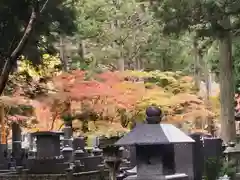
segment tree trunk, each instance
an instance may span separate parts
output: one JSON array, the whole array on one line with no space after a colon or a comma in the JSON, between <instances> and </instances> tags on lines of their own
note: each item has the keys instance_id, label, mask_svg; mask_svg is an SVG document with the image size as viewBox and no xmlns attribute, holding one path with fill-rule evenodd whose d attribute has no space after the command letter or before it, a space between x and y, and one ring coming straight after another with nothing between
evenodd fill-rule
<instances>
[{"instance_id":1,"label":"tree trunk","mask_svg":"<svg viewBox=\"0 0 240 180\"><path fill-rule=\"evenodd\" d=\"M194 76L195 86L198 91L200 88L200 80L201 82L200 78L200 74L199 61L198 47L196 46L198 46L196 38L195 40L194 38L193 45L194 61Z\"/></svg>"},{"instance_id":2,"label":"tree trunk","mask_svg":"<svg viewBox=\"0 0 240 180\"><path fill-rule=\"evenodd\" d=\"M37 20L38 14L42 12L45 8L48 2L48 0L46 0L43 6L39 12L39 1L37 0L34 3L32 10L32 11L27 27L26 27L23 35L17 46L11 54L10 57L6 58L6 63L5 61L4 67L1 73L0 78L0 95L2 94L6 86L9 76L13 69L19 57L22 53L27 44L29 38L33 30L35 24Z\"/></svg>"},{"instance_id":3,"label":"tree trunk","mask_svg":"<svg viewBox=\"0 0 240 180\"><path fill-rule=\"evenodd\" d=\"M119 57L118 62L118 70L120 71L124 71L125 69L125 62L123 57Z\"/></svg>"},{"instance_id":4,"label":"tree trunk","mask_svg":"<svg viewBox=\"0 0 240 180\"><path fill-rule=\"evenodd\" d=\"M48 0L46 0L43 6L39 12L39 2L40 1L36 1L33 6L31 15L27 26L22 37L14 51L11 53L10 57L7 58L3 69L1 73L0 80L0 94L1 96L7 84L7 82L9 78L9 76L15 65L19 57L22 53L27 44L27 43L32 32L35 24L37 20L38 14L42 12L45 8L48 2ZM1 139L2 141L6 141L6 138L4 138L6 130L5 128L4 115L4 107L2 104L1 109L0 115L1 117ZM3 143L5 142L0 142Z\"/></svg>"},{"instance_id":5,"label":"tree trunk","mask_svg":"<svg viewBox=\"0 0 240 180\"><path fill-rule=\"evenodd\" d=\"M201 65L202 69L201 67L203 73L204 73L205 86L206 90L204 100L205 98L205 104L208 110L212 109L211 108L210 95L211 88L210 90L210 79L209 75L210 75L207 61L203 59L203 55L201 51L199 51L199 61ZM208 132L210 132L213 137L215 133L215 129L213 119L209 119L208 115L207 117L206 115L206 122L208 126Z\"/></svg>"},{"instance_id":6,"label":"tree trunk","mask_svg":"<svg viewBox=\"0 0 240 180\"><path fill-rule=\"evenodd\" d=\"M134 65L134 70L138 70L137 71L141 70L141 62L139 58L135 58L134 61L135 62Z\"/></svg>"},{"instance_id":7,"label":"tree trunk","mask_svg":"<svg viewBox=\"0 0 240 180\"><path fill-rule=\"evenodd\" d=\"M60 61L61 59L63 69L65 72L68 71L68 65L67 58L65 54L65 49L64 38L61 34L60 36Z\"/></svg>"},{"instance_id":8,"label":"tree trunk","mask_svg":"<svg viewBox=\"0 0 240 180\"><path fill-rule=\"evenodd\" d=\"M161 66L161 71L165 72L166 71L168 70L168 59L166 55L166 53L163 53L162 57Z\"/></svg>"},{"instance_id":9,"label":"tree trunk","mask_svg":"<svg viewBox=\"0 0 240 180\"><path fill-rule=\"evenodd\" d=\"M116 49L118 45L119 47L118 46L119 52L120 50L119 55L119 56L117 60L117 67L119 71L124 71L125 69L125 62L122 52L123 46L122 48L123 44L122 44L123 42L117 45L116 42L113 42L113 45L112 45L114 49ZM114 21L113 19L112 26L112 30L114 30L114 31L118 28L119 24L119 22L116 18ZM120 8L120 0L112 0L113 3L117 10L121 9Z\"/></svg>"},{"instance_id":10,"label":"tree trunk","mask_svg":"<svg viewBox=\"0 0 240 180\"><path fill-rule=\"evenodd\" d=\"M231 33L229 32L225 32L223 38L219 38L219 44L220 64L220 73L219 77L220 81L220 93L221 109L221 113L220 117L221 121L221 135L224 142L235 141L236 135L236 129L234 117L234 88L233 69L232 50L232 46Z\"/></svg>"},{"instance_id":11,"label":"tree trunk","mask_svg":"<svg viewBox=\"0 0 240 180\"><path fill-rule=\"evenodd\" d=\"M80 40L79 46L78 49L78 55L80 56L81 60L84 60L86 52L85 45L85 41L84 40Z\"/></svg>"}]
</instances>

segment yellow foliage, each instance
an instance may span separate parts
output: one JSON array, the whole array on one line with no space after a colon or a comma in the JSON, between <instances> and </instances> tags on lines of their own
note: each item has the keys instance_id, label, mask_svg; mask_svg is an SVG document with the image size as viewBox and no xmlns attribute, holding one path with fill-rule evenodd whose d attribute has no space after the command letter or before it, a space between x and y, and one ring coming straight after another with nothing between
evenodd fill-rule
<instances>
[{"instance_id":1,"label":"yellow foliage","mask_svg":"<svg viewBox=\"0 0 240 180\"><path fill-rule=\"evenodd\" d=\"M56 71L56 66L60 65L61 63L59 57L54 56L47 54L43 54L41 64L35 66L28 60L23 57L22 58L18 65L18 72L28 72L28 73L32 78L37 80L42 77L57 75L59 73L57 69Z\"/></svg>"},{"instance_id":2,"label":"yellow foliage","mask_svg":"<svg viewBox=\"0 0 240 180\"><path fill-rule=\"evenodd\" d=\"M214 97L210 97L210 101L212 109L218 116L220 112L220 101L218 96Z\"/></svg>"},{"instance_id":3,"label":"yellow foliage","mask_svg":"<svg viewBox=\"0 0 240 180\"><path fill-rule=\"evenodd\" d=\"M131 77L134 81L136 79L145 83L145 87L148 88L152 88L152 86L153 84L163 88L168 91L172 92L174 94L182 93L185 92L192 93L194 92L194 88L193 80L192 78L187 76L183 76L183 73L179 71L175 73L176 72L169 72L153 71L149 72L139 71L126 71L125 74L126 77L130 77L131 80Z\"/></svg>"},{"instance_id":4,"label":"yellow foliage","mask_svg":"<svg viewBox=\"0 0 240 180\"><path fill-rule=\"evenodd\" d=\"M216 118L219 107L219 102L217 98L210 100L214 102L209 111L208 108L210 108L205 105L203 100L198 97L194 89L193 78L188 76L184 76L182 72L162 72L158 71L150 72L129 71L125 72L127 77L132 77L139 78L140 81L144 81L145 85L146 91L143 97L139 99L135 109L135 114L134 118L145 120L145 109L150 105L155 105L163 109L166 116L164 121L170 123L178 125L182 124L181 127L185 123L189 124L189 128L195 129L202 128L206 125L209 120Z\"/></svg>"}]
</instances>

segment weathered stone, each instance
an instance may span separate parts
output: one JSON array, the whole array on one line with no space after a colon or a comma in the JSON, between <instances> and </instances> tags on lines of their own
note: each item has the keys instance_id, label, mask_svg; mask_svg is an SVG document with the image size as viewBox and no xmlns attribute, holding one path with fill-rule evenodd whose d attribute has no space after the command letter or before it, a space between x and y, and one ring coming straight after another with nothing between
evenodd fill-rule
<instances>
[{"instance_id":1,"label":"weathered stone","mask_svg":"<svg viewBox=\"0 0 240 180\"><path fill-rule=\"evenodd\" d=\"M40 132L32 133L33 136L36 136L37 140L36 142L37 146L37 158L51 158L55 157L60 156L60 134L62 134L58 132L42 131Z\"/></svg>"},{"instance_id":2,"label":"weathered stone","mask_svg":"<svg viewBox=\"0 0 240 180\"><path fill-rule=\"evenodd\" d=\"M73 139L73 149L76 150L80 148L80 149L84 149L85 145L86 147L85 138L83 137L77 137Z\"/></svg>"},{"instance_id":3,"label":"weathered stone","mask_svg":"<svg viewBox=\"0 0 240 180\"><path fill-rule=\"evenodd\" d=\"M29 174L25 176L23 175L10 175L12 174L4 175L0 174L0 180L37 180L66 180L66 174ZM109 180L108 173L109 175L108 171L93 171L91 172L85 172L74 174L73 175L72 180Z\"/></svg>"},{"instance_id":4,"label":"weathered stone","mask_svg":"<svg viewBox=\"0 0 240 180\"><path fill-rule=\"evenodd\" d=\"M12 125L12 157L13 157L16 164L18 166L22 165L21 154L22 154L21 149L22 151L21 140L21 129L19 124L15 122L13 122Z\"/></svg>"},{"instance_id":5,"label":"weathered stone","mask_svg":"<svg viewBox=\"0 0 240 180\"><path fill-rule=\"evenodd\" d=\"M68 146L64 147L62 150L62 154L64 158L65 162L72 162L73 160L73 148Z\"/></svg>"},{"instance_id":6,"label":"weathered stone","mask_svg":"<svg viewBox=\"0 0 240 180\"><path fill-rule=\"evenodd\" d=\"M188 179L188 170L187 172L182 169L177 169L176 163L174 145L179 144L193 144L195 141L180 130L170 124L160 124L162 116L162 112L159 108L155 107L149 107L146 111L147 118L144 124L136 126L132 131L115 143L115 145L119 146L134 145L136 149L137 169L137 177L128 177L125 179L150 180L159 180L168 179L168 175L174 175L172 179ZM191 160L190 166L193 166L193 162ZM180 173L183 175L178 174Z\"/></svg>"}]
</instances>

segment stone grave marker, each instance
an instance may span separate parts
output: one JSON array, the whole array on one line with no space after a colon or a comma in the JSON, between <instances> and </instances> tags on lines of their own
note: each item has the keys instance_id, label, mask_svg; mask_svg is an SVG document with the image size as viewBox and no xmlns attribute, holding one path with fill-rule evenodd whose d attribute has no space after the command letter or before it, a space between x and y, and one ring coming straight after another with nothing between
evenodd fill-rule
<instances>
[{"instance_id":1,"label":"stone grave marker","mask_svg":"<svg viewBox=\"0 0 240 180\"><path fill-rule=\"evenodd\" d=\"M195 140L195 142L193 146L193 163L194 179L197 180L202 180L204 167L204 150L203 143L201 139L202 135L201 133L192 133L194 134L190 134L190 137Z\"/></svg>"},{"instance_id":2,"label":"stone grave marker","mask_svg":"<svg viewBox=\"0 0 240 180\"><path fill-rule=\"evenodd\" d=\"M21 130L20 126L17 122L13 122L12 125L12 157L14 160L16 164L16 166L21 166L22 164L22 160L21 158L22 154L21 150L22 150L21 134Z\"/></svg>"},{"instance_id":3,"label":"stone grave marker","mask_svg":"<svg viewBox=\"0 0 240 180\"><path fill-rule=\"evenodd\" d=\"M65 163L63 158L61 157L60 150L60 135L63 133L61 132L42 131L38 132L36 132L31 134L37 138L36 142L37 148L37 152L36 157L32 157L27 160L27 168L29 169L29 173L36 174L56 174L64 172L69 166L69 163Z\"/></svg>"},{"instance_id":4,"label":"stone grave marker","mask_svg":"<svg viewBox=\"0 0 240 180\"><path fill-rule=\"evenodd\" d=\"M63 129L64 137L62 141L63 141L63 146L67 146L66 145L70 147L74 146L73 145L72 143L73 141L72 132L73 134L72 129L72 127L70 126L65 126Z\"/></svg>"},{"instance_id":5,"label":"stone grave marker","mask_svg":"<svg viewBox=\"0 0 240 180\"><path fill-rule=\"evenodd\" d=\"M88 155L88 154L85 150L85 144L86 146L85 137L77 137L73 139L73 144L74 154L74 158L75 160L79 160L83 157L89 156Z\"/></svg>"},{"instance_id":6,"label":"stone grave marker","mask_svg":"<svg viewBox=\"0 0 240 180\"><path fill-rule=\"evenodd\" d=\"M223 155L223 151L222 144L223 144L222 139L218 138L205 138L203 139L204 147L204 157L205 159L212 158L220 160L218 159Z\"/></svg>"},{"instance_id":7,"label":"stone grave marker","mask_svg":"<svg viewBox=\"0 0 240 180\"><path fill-rule=\"evenodd\" d=\"M65 162L67 162L72 163L74 159L73 150L74 152L73 145L73 137L72 126L69 124L65 123L65 127L63 129L64 136L63 141L63 145L62 154L64 158Z\"/></svg>"},{"instance_id":8,"label":"stone grave marker","mask_svg":"<svg viewBox=\"0 0 240 180\"><path fill-rule=\"evenodd\" d=\"M78 137L77 137L73 139L73 149L75 150L80 149L84 150L85 146L86 146L85 137L80 137L82 136Z\"/></svg>"},{"instance_id":9,"label":"stone grave marker","mask_svg":"<svg viewBox=\"0 0 240 180\"><path fill-rule=\"evenodd\" d=\"M60 156L60 134L62 134L63 133L59 132L43 131L39 131L41 132L36 132L31 134L36 137L37 153L37 158L51 158L55 157Z\"/></svg>"},{"instance_id":10,"label":"stone grave marker","mask_svg":"<svg viewBox=\"0 0 240 180\"><path fill-rule=\"evenodd\" d=\"M5 144L0 144L0 170L3 170L8 169L9 164L8 159L9 155L8 157L8 153L6 149Z\"/></svg>"},{"instance_id":11,"label":"stone grave marker","mask_svg":"<svg viewBox=\"0 0 240 180\"><path fill-rule=\"evenodd\" d=\"M92 138L92 147L98 147L99 145L99 137L95 136L93 137Z\"/></svg>"}]
</instances>

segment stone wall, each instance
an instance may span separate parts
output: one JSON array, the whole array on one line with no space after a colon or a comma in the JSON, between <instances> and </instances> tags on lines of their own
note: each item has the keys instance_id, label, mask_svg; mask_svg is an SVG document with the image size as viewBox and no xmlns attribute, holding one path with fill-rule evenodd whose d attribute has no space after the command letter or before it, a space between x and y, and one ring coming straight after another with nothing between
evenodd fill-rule
<instances>
[{"instance_id":1,"label":"stone wall","mask_svg":"<svg viewBox=\"0 0 240 180\"><path fill-rule=\"evenodd\" d=\"M31 174L26 175L24 174L20 175L12 174L0 174L0 180L109 180L109 175L108 171L92 171L88 172L84 172L73 174L74 175L70 178L65 174L33 174L35 175Z\"/></svg>"}]
</instances>

